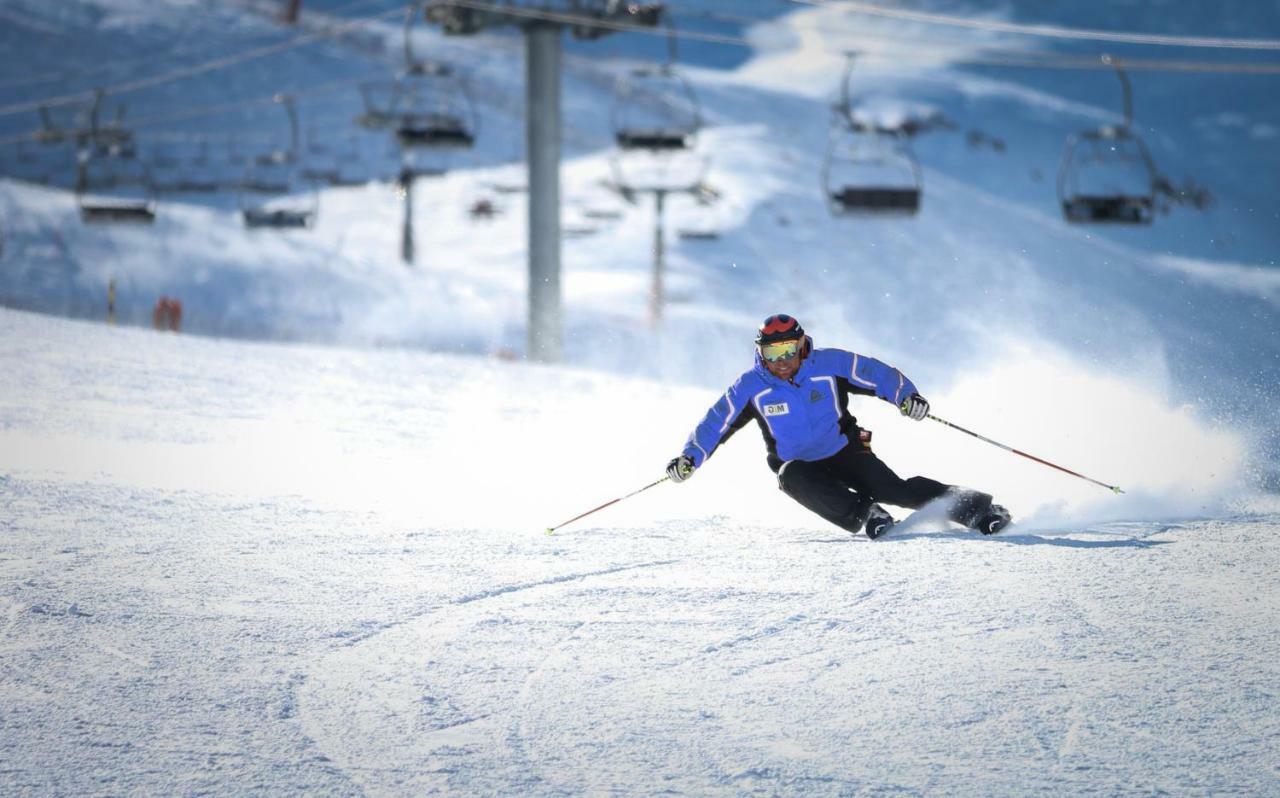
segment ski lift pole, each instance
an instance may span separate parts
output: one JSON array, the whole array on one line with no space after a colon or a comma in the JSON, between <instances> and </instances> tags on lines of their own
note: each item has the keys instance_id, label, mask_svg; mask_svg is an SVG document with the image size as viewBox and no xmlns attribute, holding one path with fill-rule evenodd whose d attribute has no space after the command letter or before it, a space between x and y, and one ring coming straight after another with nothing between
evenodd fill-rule
<instances>
[{"instance_id":1,"label":"ski lift pole","mask_svg":"<svg viewBox=\"0 0 1280 798\"><path fill-rule=\"evenodd\" d=\"M614 499L585 512L557 525L552 527L548 527L545 531L547 535L551 535L554 531L589 515L647 490L671 479L670 475L664 477L628 494Z\"/></svg>"},{"instance_id":2,"label":"ski lift pole","mask_svg":"<svg viewBox=\"0 0 1280 798\"><path fill-rule=\"evenodd\" d=\"M1125 493L1120 487L1107 484L1035 456L998 442L946 420L928 413L928 418L1002 449L1021 456L1108 489L1117 494Z\"/></svg>"}]
</instances>

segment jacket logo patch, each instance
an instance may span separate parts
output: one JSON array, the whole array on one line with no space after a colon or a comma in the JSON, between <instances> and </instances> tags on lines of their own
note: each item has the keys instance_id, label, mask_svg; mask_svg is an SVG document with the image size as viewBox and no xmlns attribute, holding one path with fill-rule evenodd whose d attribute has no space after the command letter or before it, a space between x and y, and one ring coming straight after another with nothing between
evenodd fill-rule
<instances>
[{"instance_id":1,"label":"jacket logo patch","mask_svg":"<svg viewBox=\"0 0 1280 798\"><path fill-rule=\"evenodd\" d=\"M815 389L812 389L809 396L810 402L812 403L820 401L822 397L821 393Z\"/></svg>"},{"instance_id":2,"label":"jacket logo patch","mask_svg":"<svg viewBox=\"0 0 1280 798\"><path fill-rule=\"evenodd\" d=\"M765 416L777 416L789 414L789 409L788 404L784 402L785 403L769 404L763 406Z\"/></svg>"}]
</instances>

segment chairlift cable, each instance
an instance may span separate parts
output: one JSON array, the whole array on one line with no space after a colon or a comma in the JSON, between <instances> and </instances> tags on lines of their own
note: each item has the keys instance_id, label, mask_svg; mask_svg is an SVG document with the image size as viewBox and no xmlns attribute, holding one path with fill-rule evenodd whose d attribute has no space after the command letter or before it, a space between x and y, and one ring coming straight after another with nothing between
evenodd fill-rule
<instances>
[{"instance_id":1,"label":"chairlift cable","mask_svg":"<svg viewBox=\"0 0 1280 798\"><path fill-rule=\"evenodd\" d=\"M358 19L321 32L307 34L284 41L256 48L165 73L101 88L71 93L58 96L0 106L0 117L37 110L43 107L54 107L91 100L101 91L110 95L124 94L225 68L341 35L347 31L403 12L398 8Z\"/></svg>"},{"instance_id":2,"label":"chairlift cable","mask_svg":"<svg viewBox=\"0 0 1280 798\"><path fill-rule=\"evenodd\" d=\"M223 114L258 106L269 105L275 102L280 90L262 96L213 106L208 105L194 106L167 114L135 118L131 123L131 130L156 125ZM295 98L312 97L348 88L370 79L374 75L366 74L356 78L346 78L303 89L289 91ZM0 137L0 146L36 140L38 131Z\"/></svg>"},{"instance_id":3,"label":"chairlift cable","mask_svg":"<svg viewBox=\"0 0 1280 798\"><path fill-rule=\"evenodd\" d=\"M104 68L113 71L131 71L141 67L166 62L172 62L194 54L218 49L206 40L202 39L195 43L183 44L161 54L152 54L128 60L111 60L108 64L56 72L45 72L8 80L0 81L0 89L6 89L49 82L71 80L87 75L95 75L100 77ZM327 13L327 16L336 17L360 6L367 5L377 0L353 0L353 2ZM190 28L182 28L179 33L192 33Z\"/></svg>"},{"instance_id":4,"label":"chairlift cable","mask_svg":"<svg viewBox=\"0 0 1280 798\"><path fill-rule=\"evenodd\" d=\"M858 0L840 0L830 3L819 0L787 0L792 4L825 8L841 8L856 13L949 26L1042 37L1148 45L1227 49L1280 50L1280 40L1218 37L1181 36L1135 32L1120 32L1037 24L1031 25L887 7Z\"/></svg>"},{"instance_id":5,"label":"chairlift cable","mask_svg":"<svg viewBox=\"0 0 1280 798\"><path fill-rule=\"evenodd\" d=\"M877 34L871 35L861 28L836 27L824 22L823 31L845 31L858 36L865 44L850 49L875 57L908 61L928 61L920 58L921 54L940 53L939 60L962 66L1027 67L1023 62L1004 61L1000 58L1043 58L1033 66L1054 69L1079 69L1098 68L1096 61L1103 54L1059 54L1017 49L981 46L981 52L998 58L985 58L980 62L959 59L938 48L974 47L974 42L959 39L915 38ZM1127 68L1142 71L1153 71L1256 74L1273 74L1280 71L1280 64L1266 63L1254 65L1248 64L1177 60L1138 59L1124 62ZM667 3L668 10L675 14L745 25L759 25L775 23L779 18L770 18L688 10ZM902 50L871 46L885 43L900 46ZM781 0L788 3L800 0Z\"/></svg>"},{"instance_id":6,"label":"chairlift cable","mask_svg":"<svg viewBox=\"0 0 1280 798\"><path fill-rule=\"evenodd\" d=\"M891 58L898 61L941 61L960 66L984 66L1059 69L1112 69L1112 65L1100 63L1100 55L1038 57L1033 59L969 57L957 58L945 51L921 49L920 45L928 46L929 42L922 41L917 44L905 39L901 42L912 49L886 53L866 51L868 58ZM666 30L610 20L585 20L576 16L543 9L514 7L481 0L448 0L451 4L475 10L495 12L519 17L657 36L669 35ZM1280 74L1280 63L1272 62L1244 64L1182 60L1114 59L1128 70L1143 71L1196 72L1231 74ZM680 38L739 46L753 50L757 45L741 37L684 30L677 30L674 35ZM786 0L792 2L824 6L814 0Z\"/></svg>"},{"instance_id":7,"label":"chairlift cable","mask_svg":"<svg viewBox=\"0 0 1280 798\"><path fill-rule=\"evenodd\" d=\"M925 63L933 61L961 66L983 66L1017 68L1076 70L1124 68L1131 71L1194 72L1204 73L1271 75L1280 74L1280 63L1235 64L1177 60L1113 59L1109 64L1092 55L1043 57L1031 54L996 57L954 57L944 51L915 47L909 51L863 51L861 57L873 60ZM353 28L402 13L402 6L356 20L322 32L251 50L184 69L106 88L108 94L124 93L223 68L281 51L339 35ZM656 30L649 27L603 20L584 20L579 17L535 8L518 8L476 0L450 0L456 5L477 10L497 11L527 18L554 21L662 36L668 36L754 48L753 44L744 38L685 30ZM0 116L4 116L92 99L97 91L91 90L61 96L0 106ZM38 140L39 130L0 138L0 145ZM203 107L186 115L166 116L163 121L199 116L211 110ZM796 4L807 0L786 0Z\"/></svg>"}]
</instances>

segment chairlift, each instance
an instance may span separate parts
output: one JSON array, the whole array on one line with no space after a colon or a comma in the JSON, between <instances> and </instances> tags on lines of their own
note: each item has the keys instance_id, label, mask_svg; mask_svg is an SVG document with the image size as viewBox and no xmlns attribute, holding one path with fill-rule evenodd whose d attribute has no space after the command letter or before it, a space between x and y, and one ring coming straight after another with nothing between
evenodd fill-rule
<instances>
[{"instance_id":1,"label":"chairlift","mask_svg":"<svg viewBox=\"0 0 1280 798\"><path fill-rule=\"evenodd\" d=\"M237 201L245 226L251 229L306 229L314 226L319 210L319 191L314 181L306 181L306 186L299 191L299 122L292 96L279 94L275 101L285 110L289 123L289 145L286 149L275 148L254 157L240 184Z\"/></svg>"},{"instance_id":2,"label":"chairlift","mask_svg":"<svg viewBox=\"0 0 1280 798\"><path fill-rule=\"evenodd\" d=\"M310 229L314 223L317 215L316 210L292 208L249 207L241 209L244 226L250 229L261 229L265 228L278 230L301 229Z\"/></svg>"},{"instance_id":3,"label":"chairlift","mask_svg":"<svg viewBox=\"0 0 1280 798\"><path fill-rule=\"evenodd\" d=\"M633 69L621 80L617 98L612 113L612 128L617 146L624 150L641 150L657 153L685 150L694 147L702 123L700 107L691 85L671 64Z\"/></svg>"},{"instance_id":4,"label":"chairlift","mask_svg":"<svg viewBox=\"0 0 1280 798\"><path fill-rule=\"evenodd\" d=\"M911 216L919 211L923 187L923 179L921 167L905 137L874 130L854 130L842 125L833 134L825 157L822 180L828 208L833 216Z\"/></svg>"},{"instance_id":5,"label":"chairlift","mask_svg":"<svg viewBox=\"0 0 1280 798\"><path fill-rule=\"evenodd\" d=\"M372 130L391 130L401 148L469 148L474 146L478 119L469 91L454 69L447 64L421 60L415 55L412 44L412 26L419 7L411 4L407 11L403 31L405 71L393 80L363 84L360 89L365 111L356 119L359 125Z\"/></svg>"},{"instance_id":6,"label":"chairlift","mask_svg":"<svg viewBox=\"0 0 1280 798\"><path fill-rule=\"evenodd\" d=\"M307 180L305 189L299 190L295 174L298 170L292 162L285 160L255 164L241 181L236 200L245 226L252 229L264 228L281 229L305 229L313 226L318 215L319 205L319 193L314 183Z\"/></svg>"},{"instance_id":7,"label":"chairlift","mask_svg":"<svg viewBox=\"0 0 1280 798\"><path fill-rule=\"evenodd\" d=\"M1057 178L1057 194L1066 221L1073 223L1103 223L1141 225L1153 223L1156 206L1156 191L1159 175L1145 142L1132 129L1132 96L1130 84L1122 68L1104 56L1104 62L1114 66L1122 87L1124 122L1120 125L1105 125L1095 130L1086 130L1068 139Z\"/></svg>"},{"instance_id":8,"label":"chairlift","mask_svg":"<svg viewBox=\"0 0 1280 798\"><path fill-rule=\"evenodd\" d=\"M677 237L684 241L706 242L719 240L720 236L719 231L713 228L681 228L677 230Z\"/></svg>"},{"instance_id":9,"label":"chairlift","mask_svg":"<svg viewBox=\"0 0 1280 798\"><path fill-rule=\"evenodd\" d=\"M452 67L444 64L428 64L411 61L407 72L401 79L396 109L398 113L394 128L397 141L404 148L469 148L475 145L477 118L471 98L463 83Z\"/></svg>"},{"instance_id":10,"label":"chairlift","mask_svg":"<svg viewBox=\"0 0 1280 798\"><path fill-rule=\"evenodd\" d=\"M674 27L668 17L667 22L667 59L665 63L632 69L620 78L615 103L610 114L616 146L622 150L641 150L657 154L690 149L695 145L698 132L702 126L701 107L691 84L677 68L677 40Z\"/></svg>"},{"instance_id":11,"label":"chairlift","mask_svg":"<svg viewBox=\"0 0 1280 798\"><path fill-rule=\"evenodd\" d=\"M851 83L858 52L846 52L846 65L841 84L841 91L823 167L822 181L826 202L832 216L912 216L919 211L923 186L922 170L910 144L908 131L865 123L855 112Z\"/></svg>"},{"instance_id":12,"label":"chairlift","mask_svg":"<svg viewBox=\"0 0 1280 798\"><path fill-rule=\"evenodd\" d=\"M244 226L250 229L308 229L314 226L318 217L319 205L319 194L313 184L300 193L291 189L280 193L248 190L241 191L238 196L238 204Z\"/></svg>"},{"instance_id":13,"label":"chairlift","mask_svg":"<svg viewBox=\"0 0 1280 798\"><path fill-rule=\"evenodd\" d=\"M82 221L86 223L114 223L147 224L154 222L156 215L156 191L150 171L145 162L120 154L100 153L83 149L76 182L76 197Z\"/></svg>"}]
</instances>

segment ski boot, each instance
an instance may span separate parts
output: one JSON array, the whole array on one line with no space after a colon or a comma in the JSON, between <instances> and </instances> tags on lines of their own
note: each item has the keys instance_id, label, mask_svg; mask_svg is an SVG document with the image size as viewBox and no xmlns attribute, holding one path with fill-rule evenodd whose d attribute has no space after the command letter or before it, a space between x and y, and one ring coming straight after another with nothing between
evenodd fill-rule
<instances>
[{"instance_id":1,"label":"ski boot","mask_svg":"<svg viewBox=\"0 0 1280 798\"><path fill-rule=\"evenodd\" d=\"M1007 509L997 504L991 504L984 514L975 521L974 528L985 535L995 534L1003 529L1011 523L1011 515Z\"/></svg>"},{"instance_id":2,"label":"ski boot","mask_svg":"<svg viewBox=\"0 0 1280 798\"><path fill-rule=\"evenodd\" d=\"M896 523L893 517L878 503L873 503L869 509L867 519L864 526L864 533L872 540L879 538L890 530Z\"/></svg>"}]
</instances>

